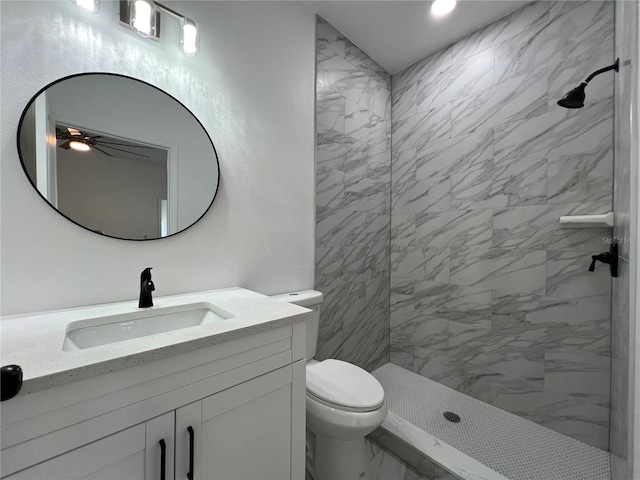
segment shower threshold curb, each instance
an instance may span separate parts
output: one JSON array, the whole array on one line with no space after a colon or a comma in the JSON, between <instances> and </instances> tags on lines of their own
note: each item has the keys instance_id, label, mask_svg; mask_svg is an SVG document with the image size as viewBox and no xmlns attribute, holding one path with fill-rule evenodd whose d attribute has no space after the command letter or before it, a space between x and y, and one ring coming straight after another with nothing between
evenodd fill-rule
<instances>
[{"instance_id":1,"label":"shower threshold curb","mask_svg":"<svg viewBox=\"0 0 640 480\"><path fill-rule=\"evenodd\" d=\"M430 478L431 472L431 463L436 465L462 480L510 480L504 476L397 415L390 411L379 428L370 434L370 438L387 450L395 455L417 471Z\"/></svg>"}]
</instances>

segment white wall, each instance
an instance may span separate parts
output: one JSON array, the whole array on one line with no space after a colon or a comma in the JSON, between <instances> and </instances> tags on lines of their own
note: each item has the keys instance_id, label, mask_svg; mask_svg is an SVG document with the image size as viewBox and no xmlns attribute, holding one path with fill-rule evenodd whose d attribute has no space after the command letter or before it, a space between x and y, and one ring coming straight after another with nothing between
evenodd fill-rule
<instances>
[{"instance_id":1,"label":"white wall","mask_svg":"<svg viewBox=\"0 0 640 480\"><path fill-rule=\"evenodd\" d=\"M115 2L103 1L99 15L85 14L67 0L36 2L0 1L1 86L2 114L0 119L1 281L1 313L10 314L138 298L140 270L152 265L157 296L238 285L266 293L313 287L314 252L314 70L315 16L296 2L166 2L170 6L198 22L202 30L200 55L191 59L179 53L176 21L163 23L163 39L155 44L118 25ZM221 167L221 184L214 206L198 224L174 237L146 242L123 241L99 236L68 222L49 207L31 187L19 163L16 147L17 125L23 108L40 88L62 76L93 71L121 73L152 83L177 98L201 120L217 148Z\"/></svg>"},{"instance_id":2,"label":"white wall","mask_svg":"<svg viewBox=\"0 0 640 480\"><path fill-rule=\"evenodd\" d=\"M160 234L160 222L159 199L167 199L167 165L109 156L96 151L78 152L71 149L58 149L57 162L58 209L71 219L83 226L92 230L98 230L107 235L120 238L134 239L157 238Z\"/></svg>"}]
</instances>

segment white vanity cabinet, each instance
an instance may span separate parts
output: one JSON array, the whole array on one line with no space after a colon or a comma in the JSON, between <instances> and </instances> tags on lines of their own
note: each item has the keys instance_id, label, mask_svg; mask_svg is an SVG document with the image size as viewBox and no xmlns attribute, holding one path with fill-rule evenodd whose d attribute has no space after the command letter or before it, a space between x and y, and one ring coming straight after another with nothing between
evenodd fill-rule
<instances>
[{"instance_id":1,"label":"white vanity cabinet","mask_svg":"<svg viewBox=\"0 0 640 480\"><path fill-rule=\"evenodd\" d=\"M304 324L298 322L185 353L87 379L16 397L2 404L2 479L30 479L173 480L279 480L304 478L305 398ZM160 439L165 443L164 478L162 472Z\"/></svg>"}]
</instances>

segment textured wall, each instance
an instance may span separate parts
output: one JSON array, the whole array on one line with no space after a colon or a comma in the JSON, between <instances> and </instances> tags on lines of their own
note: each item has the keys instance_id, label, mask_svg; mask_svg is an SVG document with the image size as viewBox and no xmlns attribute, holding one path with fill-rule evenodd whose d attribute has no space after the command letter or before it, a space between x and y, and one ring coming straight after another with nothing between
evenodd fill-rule
<instances>
[{"instance_id":1,"label":"textured wall","mask_svg":"<svg viewBox=\"0 0 640 480\"><path fill-rule=\"evenodd\" d=\"M606 250L610 229L561 229L557 223L560 215L602 213L612 209L613 115L613 74L599 76L588 85L586 107L577 111L560 108L554 102L592 71L613 62L613 2L535 2L393 76L392 144L391 361L482 400L599 447L608 448L609 393L610 279L606 266L598 265L594 274L587 271L592 255Z\"/></svg>"},{"instance_id":2,"label":"textured wall","mask_svg":"<svg viewBox=\"0 0 640 480\"><path fill-rule=\"evenodd\" d=\"M325 294L321 316L317 358L339 358L371 370L389 361L389 285L391 124L390 76L357 47L322 19L317 20L317 102L316 245L316 288Z\"/></svg>"},{"instance_id":3,"label":"textured wall","mask_svg":"<svg viewBox=\"0 0 640 480\"><path fill-rule=\"evenodd\" d=\"M313 287L314 223L314 163L315 15L296 2L166 2L170 6L198 22L202 32L200 55L189 59L178 50L178 23L167 17L160 43L146 40L117 24L117 2L103 0L100 14L86 14L68 1L1 1L1 85L2 111L0 131L1 178L2 314L8 314L76 306L137 298L140 270L153 265L157 296L240 285L266 294ZM220 159L221 185L214 205L199 223L175 237L147 242L128 242L99 236L70 223L47 206L30 185L21 168L16 149L16 133L21 111L40 88L60 77L86 71L114 72L139 78L172 94L199 118L213 140Z\"/></svg>"},{"instance_id":4,"label":"textured wall","mask_svg":"<svg viewBox=\"0 0 640 480\"><path fill-rule=\"evenodd\" d=\"M637 203L638 180L637 163L637 119L633 118L637 114L638 76L638 2L616 2L615 12L616 24L615 39L616 53L620 59L620 72L616 75L615 98L615 128L614 209L616 216L615 237L620 240L620 251L621 257L619 278L613 279L611 358L611 417L610 440L612 479L624 480L631 479L632 442L629 430L632 411L629 407L630 341L633 331L630 327L630 314L635 311L635 301L631 300L631 277L630 260L637 257L637 241L632 230L632 219L636 218L634 228L637 228L637 211L631 209L632 196Z\"/></svg>"}]
</instances>

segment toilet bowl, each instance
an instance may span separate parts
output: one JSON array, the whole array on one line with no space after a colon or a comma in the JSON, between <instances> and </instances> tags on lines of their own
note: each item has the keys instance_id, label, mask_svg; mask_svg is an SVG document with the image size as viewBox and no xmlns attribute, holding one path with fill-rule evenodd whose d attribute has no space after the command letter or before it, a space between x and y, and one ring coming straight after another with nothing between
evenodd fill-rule
<instances>
[{"instance_id":1,"label":"toilet bowl","mask_svg":"<svg viewBox=\"0 0 640 480\"><path fill-rule=\"evenodd\" d=\"M314 310L314 315L306 325L306 399L307 451L306 468L315 480L365 480L370 478L365 447L365 436L379 426L386 417L387 410L383 388L373 376L363 369L347 362L333 359L318 361L313 359L316 349L322 293L313 290L277 295L273 297Z\"/></svg>"}]
</instances>

